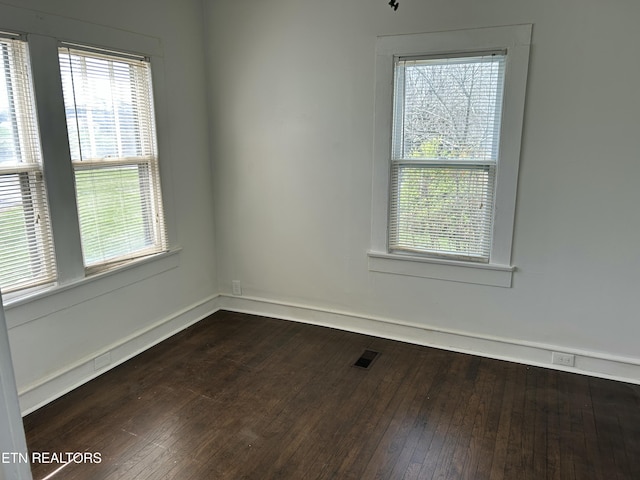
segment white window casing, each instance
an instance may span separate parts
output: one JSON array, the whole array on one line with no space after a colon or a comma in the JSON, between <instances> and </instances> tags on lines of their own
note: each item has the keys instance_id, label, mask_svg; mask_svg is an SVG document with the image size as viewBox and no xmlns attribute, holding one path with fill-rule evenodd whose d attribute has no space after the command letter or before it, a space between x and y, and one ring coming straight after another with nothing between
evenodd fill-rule
<instances>
[{"instance_id":1,"label":"white window casing","mask_svg":"<svg viewBox=\"0 0 640 480\"><path fill-rule=\"evenodd\" d=\"M376 83L371 248L369 252L369 267L371 271L506 287L510 286L514 266L510 263L531 29L531 24L466 30L379 37L376 48Z\"/></svg>"},{"instance_id":2,"label":"white window casing","mask_svg":"<svg viewBox=\"0 0 640 480\"><path fill-rule=\"evenodd\" d=\"M169 250L161 193L158 150L165 151L167 132L158 145L156 130L156 107L162 112L160 126L166 131L162 47L156 38L94 25L88 28L81 22L44 15L40 20L8 6L11 15L4 18L16 31L0 32L0 49L4 74L0 103L0 218L0 281L5 307L9 308L85 284L119 275L140 278L158 273L176 265L179 246ZM83 76L81 67L77 88L71 92L71 106L65 96L70 76L64 70L64 56L76 64L107 67ZM92 289L78 293L78 298L94 294ZM75 39L66 37L71 29L78 34ZM2 210L12 214L3 219ZM93 122L84 121L93 115Z\"/></svg>"},{"instance_id":3,"label":"white window casing","mask_svg":"<svg viewBox=\"0 0 640 480\"><path fill-rule=\"evenodd\" d=\"M95 271L129 260L166 251L166 241L159 180L150 65L146 59L64 45L58 49L71 157L74 172L77 207L85 268Z\"/></svg>"}]
</instances>

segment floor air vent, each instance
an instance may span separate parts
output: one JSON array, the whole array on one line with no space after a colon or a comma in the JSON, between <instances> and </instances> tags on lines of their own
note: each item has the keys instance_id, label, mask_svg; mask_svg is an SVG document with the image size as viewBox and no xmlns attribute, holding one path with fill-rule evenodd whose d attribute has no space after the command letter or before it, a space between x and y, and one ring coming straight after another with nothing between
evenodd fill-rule
<instances>
[{"instance_id":1,"label":"floor air vent","mask_svg":"<svg viewBox=\"0 0 640 480\"><path fill-rule=\"evenodd\" d=\"M377 357L380 353L370 350L365 350L358 360L354 364L354 366L366 369L370 367L372 363Z\"/></svg>"}]
</instances>

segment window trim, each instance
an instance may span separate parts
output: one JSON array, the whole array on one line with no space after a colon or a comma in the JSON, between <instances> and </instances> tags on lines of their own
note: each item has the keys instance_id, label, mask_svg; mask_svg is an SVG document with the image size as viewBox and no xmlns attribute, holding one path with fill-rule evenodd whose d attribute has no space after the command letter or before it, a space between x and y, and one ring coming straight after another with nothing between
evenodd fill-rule
<instances>
[{"instance_id":1,"label":"window trim","mask_svg":"<svg viewBox=\"0 0 640 480\"><path fill-rule=\"evenodd\" d=\"M532 24L378 37L376 48L375 114L371 246L369 253L369 271L506 287L510 287L512 274L515 268L511 263L511 256L519 163ZM496 174L494 228L490 260L487 264L389 252L388 238L389 206L391 191L390 167L393 115L394 59L399 56L443 55L470 54L502 49L507 51L500 144L499 167Z\"/></svg>"},{"instance_id":2,"label":"window trim","mask_svg":"<svg viewBox=\"0 0 640 480\"><path fill-rule=\"evenodd\" d=\"M145 220L153 238L153 244L137 250L127 252L120 256L105 258L89 263L86 257L87 245L83 245L84 268L87 275L100 272L145 256L150 256L167 251L168 247L162 202L162 191L160 183L153 94L151 64L150 59L146 56L95 48L60 41L58 50L60 74L64 77L63 59L71 64L71 56L76 56L84 66L87 58L103 60L109 62L121 61L133 67L137 88L142 90L141 84L150 87L142 92L138 91L129 93L144 96L135 98L138 102L136 122L141 143L146 145L141 153L135 156L126 156L122 155L107 159L74 157L72 145L75 141L80 141L80 132L68 133L70 149L70 157L74 178L76 203L78 203L78 172L94 172L105 171L112 167L147 167L149 184L146 191L140 193L148 195L150 208ZM63 88L63 97L65 105L65 116L68 127L70 120L68 113L67 96ZM81 217L81 204L77 208L79 224ZM139 124L142 118L147 119L143 129ZM81 84L89 80L82 74L78 74L82 77ZM73 74L69 64L68 76ZM89 125L91 131L96 125ZM80 232L82 240L82 229L79 225ZM75 96L72 103L75 107Z\"/></svg>"},{"instance_id":3,"label":"window trim","mask_svg":"<svg viewBox=\"0 0 640 480\"><path fill-rule=\"evenodd\" d=\"M41 297L89 284L107 274L125 278L130 268L138 270L137 265L151 263L161 266L168 255L175 259L173 252L178 250L176 230L176 221L172 199L171 165L163 159L171 150L162 42L160 38L44 13L35 14L21 7L0 5L2 20L0 31L9 32L27 40L32 69L39 129L41 133L46 131L47 135L41 135L42 155L45 160L44 171L55 245L65 245L55 251L58 277L56 283L38 288L15 292L5 299L6 304L19 305ZM99 50L117 52L126 56L143 57L150 61L153 79L152 94L155 114L158 160L166 238L166 252L124 262L113 266L103 272L87 271L84 267L77 219L76 215L68 215L69 210L76 211L65 117L58 62L58 47L61 42L85 46Z\"/></svg>"}]
</instances>

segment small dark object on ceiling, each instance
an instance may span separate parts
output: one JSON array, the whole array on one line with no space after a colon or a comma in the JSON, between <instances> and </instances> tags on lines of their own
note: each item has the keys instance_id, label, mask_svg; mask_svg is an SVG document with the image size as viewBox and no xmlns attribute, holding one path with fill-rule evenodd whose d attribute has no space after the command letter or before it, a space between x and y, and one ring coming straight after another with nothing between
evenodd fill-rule
<instances>
[{"instance_id":1,"label":"small dark object on ceiling","mask_svg":"<svg viewBox=\"0 0 640 480\"><path fill-rule=\"evenodd\" d=\"M398 11L397 10L399 6L399 3L395 0L390 0L389 3L389 4L394 11Z\"/></svg>"}]
</instances>

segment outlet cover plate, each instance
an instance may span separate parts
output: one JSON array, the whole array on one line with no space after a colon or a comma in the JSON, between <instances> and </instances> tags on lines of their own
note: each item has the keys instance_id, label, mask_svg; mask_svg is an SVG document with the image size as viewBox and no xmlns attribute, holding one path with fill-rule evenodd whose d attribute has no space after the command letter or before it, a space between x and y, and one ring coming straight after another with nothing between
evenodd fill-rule
<instances>
[{"instance_id":1,"label":"outlet cover plate","mask_svg":"<svg viewBox=\"0 0 640 480\"><path fill-rule=\"evenodd\" d=\"M552 363L555 364L569 367L573 367L575 364L575 355L566 353L556 352L552 352Z\"/></svg>"}]
</instances>

